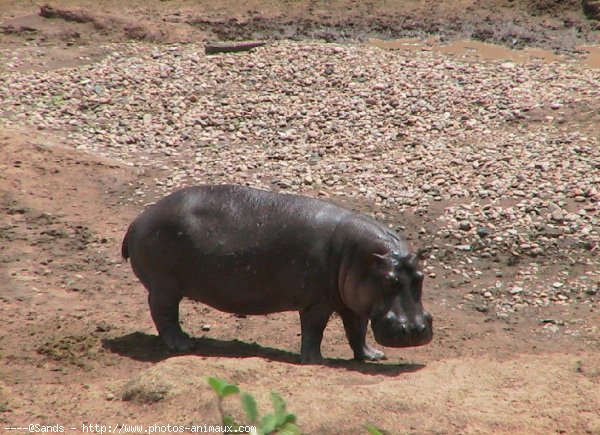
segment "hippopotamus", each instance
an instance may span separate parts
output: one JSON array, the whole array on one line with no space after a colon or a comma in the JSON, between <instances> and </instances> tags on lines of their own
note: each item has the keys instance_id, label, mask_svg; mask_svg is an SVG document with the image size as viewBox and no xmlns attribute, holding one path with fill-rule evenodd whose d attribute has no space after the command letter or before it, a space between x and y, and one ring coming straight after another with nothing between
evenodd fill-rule
<instances>
[{"instance_id":1,"label":"hippopotamus","mask_svg":"<svg viewBox=\"0 0 600 435\"><path fill-rule=\"evenodd\" d=\"M298 311L301 325L300 363L322 363L321 344L324 330L334 311L341 317L349 344L356 360L376 360L384 358L383 352L366 343L366 334L369 321L377 344L395 348L425 345L432 340L432 316L422 306L423 273L419 268L417 256L410 251L404 238L380 222L364 214L347 209L328 201L299 195L277 193L237 185L204 185L178 190L150 206L131 223L122 242L122 256L130 261L133 271L147 290L151 315L160 336L171 350L182 352L191 350L195 341L182 330L179 321L179 303L184 297L201 302L224 312L246 315L262 315L275 312Z\"/></svg>"}]
</instances>

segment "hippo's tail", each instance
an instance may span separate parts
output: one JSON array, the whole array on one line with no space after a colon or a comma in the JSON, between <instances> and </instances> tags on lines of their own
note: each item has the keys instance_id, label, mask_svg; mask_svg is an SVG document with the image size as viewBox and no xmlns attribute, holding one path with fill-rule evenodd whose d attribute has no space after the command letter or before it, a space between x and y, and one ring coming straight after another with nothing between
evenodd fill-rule
<instances>
[{"instance_id":1,"label":"hippo's tail","mask_svg":"<svg viewBox=\"0 0 600 435\"><path fill-rule=\"evenodd\" d=\"M127 260L129 257L128 240L130 233L130 229L129 227L123 239L121 248L121 252L123 259Z\"/></svg>"}]
</instances>

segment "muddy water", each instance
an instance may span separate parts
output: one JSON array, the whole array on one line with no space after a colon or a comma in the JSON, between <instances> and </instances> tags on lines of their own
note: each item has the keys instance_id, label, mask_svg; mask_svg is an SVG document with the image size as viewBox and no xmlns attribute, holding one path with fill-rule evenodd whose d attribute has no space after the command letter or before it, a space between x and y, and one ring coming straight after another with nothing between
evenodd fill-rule
<instances>
[{"instance_id":1,"label":"muddy water","mask_svg":"<svg viewBox=\"0 0 600 435\"><path fill-rule=\"evenodd\" d=\"M527 48L520 50L514 50L504 46L470 40L457 40L446 44L410 39L401 39L392 41L374 40L368 42L380 48L402 50L427 50L454 55L475 60L505 60L519 63L534 62L548 63L558 61L562 62L571 61L585 67L600 68L600 46L587 46L577 47L583 53L577 57L572 57L537 48Z\"/></svg>"}]
</instances>

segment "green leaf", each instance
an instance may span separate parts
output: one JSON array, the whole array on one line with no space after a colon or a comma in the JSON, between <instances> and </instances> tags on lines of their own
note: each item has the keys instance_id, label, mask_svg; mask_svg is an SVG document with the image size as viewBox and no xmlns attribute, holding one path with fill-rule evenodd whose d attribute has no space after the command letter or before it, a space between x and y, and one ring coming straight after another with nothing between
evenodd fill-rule
<instances>
[{"instance_id":1,"label":"green leaf","mask_svg":"<svg viewBox=\"0 0 600 435\"><path fill-rule=\"evenodd\" d=\"M226 426L231 426L234 432L226 432L229 433L238 433L234 431L237 431L239 428L239 426L235 423L234 419L231 415L227 415L223 417L223 424Z\"/></svg>"},{"instance_id":2,"label":"green leaf","mask_svg":"<svg viewBox=\"0 0 600 435\"><path fill-rule=\"evenodd\" d=\"M275 414L279 416L286 413L286 406L284 401L281 396L277 393L273 392L271 392L271 398L275 412Z\"/></svg>"},{"instance_id":3,"label":"green leaf","mask_svg":"<svg viewBox=\"0 0 600 435\"><path fill-rule=\"evenodd\" d=\"M224 398L230 395L239 393L239 389L238 386L229 383L221 379L214 377L208 377L208 382L210 385L220 398Z\"/></svg>"},{"instance_id":4,"label":"green leaf","mask_svg":"<svg viewBox=\"0 0 600 435\"><path fill-rule=\"evenodd\" d=\"M279 428L278 435L301 435L301 433L299 427L295 424L290 422L285 424Z\"/></svg>"},{"instance_id":5,"label":"green leaf","mask_svg":"<svg viewBox=\"0 0 600 435\"><path fill-rule=\"evenodd\" d=\"M239 393L239 387L236 385L231 384L228 384L224 385L221 393L221 397L224 398L231 395Z\"/></svg>"},{"instance_id":6,"label":"green leaf","mask_svg":"<svg viewBox=\"0 0 600 435\"><path fill-rule=\"evenodd\" d=\"M369 433L371 435L383 435L383 433L373 425L369 424L368 423L365 427Z\"/></svg>"},{"instance_id":7,"label":"green leaf","mask_svg":"<svg viewBox=\"0 0 600 435\"><path fill-rule=\"evenodd\" d=\"M273 414L265 414L267 415L263 416L261 420L259 425L261 429L265 434L269 434L273 432L277 428L278 424L277 417Z\"/></svg>"},{"instance_id":8,"label":"green leaf","mask_svg":"<svg viewBox=\"0 0 600 435\"><path fill-rule=\"evenodd\" d=\"M296 416L292 413L286 413L284 417L281 420L281 421L280 425L284 425L290 423L296 423Z\"/></svg>"},{"instance_id":9,"label":"green leaf","mask_svg":"<svg viewBox=\"0 0 600 435\"><path fill-rule=\"evenodd\" d=\"M241 396L241 401L242 405L247 417L252 424L256 423L258 417L258 413L257 404L253 396L248 393L243 392Z\"/></svg>"},{"instance_id":10,"label":"green leaf","mask_svg":"<svg viewBox=\"0 0 600 435\"><path fill-rule=\"evenodd\" d=\"M227 382L223 380L219 379L215 377L208 377L207 379L209 384L219 397L223 397L222 394L223 389L226 384L227 386Z\"/></svg>"}]
</instances>

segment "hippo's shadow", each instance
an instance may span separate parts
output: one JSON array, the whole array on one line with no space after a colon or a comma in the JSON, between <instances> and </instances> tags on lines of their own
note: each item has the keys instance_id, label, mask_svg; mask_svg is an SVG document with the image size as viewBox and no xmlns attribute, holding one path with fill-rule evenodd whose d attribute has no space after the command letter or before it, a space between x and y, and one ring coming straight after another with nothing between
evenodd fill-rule
<instances>
[{"instance_id":1,"label":"hippo's shadow","mask_svg":"<svg viewBox=\"0 0 600 435\"><path fill-rule=\"evenodd\" d=\"M176 355L192 355L206 357L223 357L240 358L257 357L280 362L295 364L300 364L300 358L298 354L253 343L249 343L237 340L222 340L205 337L194 338L194 348L188 352L180 353L174 353L168 350L159 336L136 332L119 337L102 340L103 348L118 354L138 361L153 362L158 362ZM326 364L331 367L337 367L366 374L377 375L395 376L404 373L414 372L424 367L422 364L377 362L361 362L353 360L335 359L326 359Z\"/></svg>"}]
</instances>

